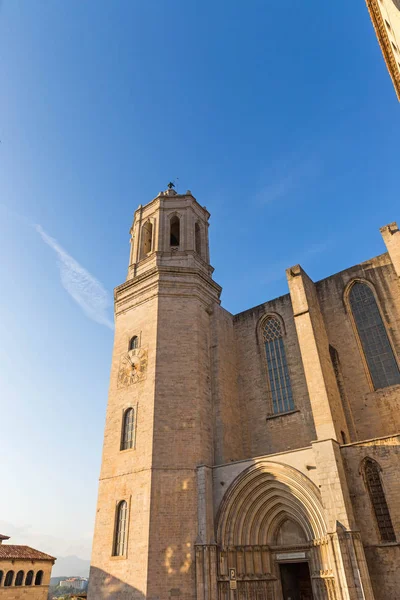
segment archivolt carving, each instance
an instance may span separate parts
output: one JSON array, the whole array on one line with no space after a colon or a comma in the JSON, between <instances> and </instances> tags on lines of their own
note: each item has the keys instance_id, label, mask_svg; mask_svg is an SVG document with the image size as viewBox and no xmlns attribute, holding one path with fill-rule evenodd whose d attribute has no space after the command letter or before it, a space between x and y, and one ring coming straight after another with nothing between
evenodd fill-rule
<instances>
[{"instance_id":1,"label":"archivolt carving","mask_svg":"<svg viewBox=\"0 0 400 600\"><path fill-rule=\"evenodd\" d=\"M276 532L286 518L290 518L299 524L309 541L324 538L326 534L326 526L319 492L316 486L305 476L295 469L286 465L261 460L249 468L235 480L225 495L220 508L218 518L217 541L222 547L273 544Z\"/></svg>"}]
</instances>

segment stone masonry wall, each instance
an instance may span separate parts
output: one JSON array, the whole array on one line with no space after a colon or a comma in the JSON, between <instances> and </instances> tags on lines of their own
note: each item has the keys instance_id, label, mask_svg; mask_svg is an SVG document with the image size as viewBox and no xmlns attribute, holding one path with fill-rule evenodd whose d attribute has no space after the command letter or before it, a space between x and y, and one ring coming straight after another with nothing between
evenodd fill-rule
<instances>
[{"instance_id":1,"label":"stone masonry wall","mask_svg":"<svg viewBox=\"0 0 400 600\"><path fill-rule=\"evenodd\" d=\"M246 419L248 432L247 456L258 456L307 446L316 437L312 414L293 316L292 306L289 294L238 314L234 318L234 323L238 369L237 373L239 389L239 397L242 404L242 412ZM271 398L269 387L265 351L262 338L262 333L259 328L260 320L269 314L277 314L282 318L285 330L284 342L294 399L295 411L281 415L273 415Z\"/></svg>"},{"instance_id":2,"label":"stone masonry wall","mask_svg":"<svg viewBox=\"0 0 400 600\"><path fill-rule=\"evenodd\" d=\"M387 253L371 260L350 268L316 283L316 288L330 343L338 351L346 395L349 402L356 431L357 439L361 440L396 433L400 430L400 386L373 391L368 380L364 362L345 300L346 286L355 279L368 280L374 287L387 328L394 345L395 352L400 356L400 284Z\"/></svg>"}]
</instances>

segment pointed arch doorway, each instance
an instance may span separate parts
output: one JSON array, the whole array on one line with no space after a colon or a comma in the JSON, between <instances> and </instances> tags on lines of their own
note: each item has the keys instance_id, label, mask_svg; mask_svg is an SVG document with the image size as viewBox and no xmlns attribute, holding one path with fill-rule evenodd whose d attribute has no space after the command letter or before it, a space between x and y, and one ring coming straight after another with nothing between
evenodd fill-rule
<instances>
[{"instance_id":1,"label":"pointed arch doorway","mask_svg":"<svg viewBox=\"0 0 400 600\"><path fill-rule=\"evenodd\" d=\"M228 490L222 502L217 519L217 576L218 600L336 600L335 583L332 571L329 567L331 559L319 491L309 479L295 469L286 465L264 461L260 461L241 474ZM236 578L235 590L231 589L229 574L235 568Z\"/></svg>"}]
</instances>

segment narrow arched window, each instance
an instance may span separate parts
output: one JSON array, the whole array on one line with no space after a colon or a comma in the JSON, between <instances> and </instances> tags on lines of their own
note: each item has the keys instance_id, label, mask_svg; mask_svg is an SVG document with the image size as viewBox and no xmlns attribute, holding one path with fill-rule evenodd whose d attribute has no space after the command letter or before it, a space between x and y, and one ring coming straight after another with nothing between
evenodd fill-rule
<instances>
[{"instance_id":1,"label":"narrow arched window","mask_svg":"<svg viewBox=\"0 0 400 600\"><path fill-rule=\"evenodd\" d=\"M134 336L130 339L129 346L129 350L137 349L139 344L139 341L138 336Z\"/></svg>"},{"instance_id":2,"label":"narrow arched window","mask_svg":"<svg viewBox=\"0 0 400 600\"><path fill-rule=\"evenodd\" d=\"M123 422L121 442L121 450L125 450L133 448L134 434L134 408L130 408L125 411L123 418Z\"/></svg>"},{"instance_id":3,"label":"narrow arched window","mask_svg":"<svg viewBox=\"0 0 400 600\"><path fill-rule=\"evenodd\" d=\"M6 575L4 583L4 587L7 587L12 586L14 577L14 572L13 570L9 570Z\"/></svg>"},{"instance_id":4,"label":"narrow arched window","mask_svg":"<svg viewBox=\"0 0 400 600\"><path fill-rule=\"evenodd\" d=\"M263 339L264 339L268 373L273 412L276 413L286 412L294 409L294 405L291 385L284 344L283 338L282 325L278 318L274 317L268 317L263 326Z\"/></svg>"},{"instance_id":5,"label":"narrow arched window","mask_svg":"<svg viewBox=\"0 0 400 600\"><path fill-rule=\"evenodd\" d=\"M1 586L3 578L4 573L1 569L0 571L0 586Z\"/></svg>"},{"instance_id":6,"label":"narrow arched window","mask_svg":"<svg viewBox=\"0 0 400 600\"><path fill-rule=\"evenodd\" d=\"M173 216L170 221L170 246L172 247L176 247L180 245L180 221L179 217L175 216Z\"/></svg>"},{"instance_id":7,"label":"narrow arched window","mask_svg":"<svg viewBox=\"0 0 400 600\"><path fill-rule=\"evenodd\" d=\"M195 250L200 256L201 254L201 231L199 223L196 222L195 225Z\"/></svg>"},{"instance_id":8,"label":"narrow arched window","mask_svg":"<svg viewBox=\"0 0 400 600\"><path fill-rule=\"evenodd\" d=\"M41 570L37 572L35 579L35 585L37 586L42 585L43 575L43 571Z\"/></svg>"},{"instance_id":9,"label":"narrow arched window","mask_svg":"<svg viewBox=\"0 0 400 600\"><path fill-rule=\"evenodd\" d=\"M364 463L364 475L371 502L382 541L385 542L395 542L396 538L382 484L379 465L374 460L367 458Z\"/></svg>"},{"instance_id":10,"label":"narrow arched window","mask_svg":"<svg viewBox=\"0 0 400 600\"><path fill-rule=\"evenodd\" d=\"M126 549L126 544L127 522L127 501L121 501L118 505L116 513L115 534L114 541L113 556L124 556Z\"/></svg>"},{"instance_id":11,"label":"narrow arched window","mask_svg":"<svg viewBox=\"0 0 400 600\"><path fill-rule=\"evenodd\" d=\"M25 586L31 586L33 581L34 572L31 570L27 573L25 581Z\"/></svg>"},{"instance_id":12,"label":"narrow arched window","mask_svg":"<svg viewBox=\"0 0 400 600\"><path fill-rule=\"evenodd\" d=\"M152 251L153 226L152 223L148 221L142 226L141 245L141 257L143 258Z\"/></svg>"},{"instance_id":13,"label":"narrow arched window","mask_svg":"<svg viewBox=\"0 0 400 600\"><path fill-rule=\"evenodd\" d=\"M22 586L23 584L24 575L24 571L21 570L17 573L15 581L15 586Z\"/></svg>"},{"instance_id":14,"label":"narrow arched window","mask_svg":"<svg viewBox=\"0 0 400 600\"><path fill-rule=\"evenodd\" d=\"M356 327L375 390L400 383L400 372L384 323L373 292L369 286L360 282L355 282L351 288L349 296L349 300Z\"/></svg>"}]
</instances>

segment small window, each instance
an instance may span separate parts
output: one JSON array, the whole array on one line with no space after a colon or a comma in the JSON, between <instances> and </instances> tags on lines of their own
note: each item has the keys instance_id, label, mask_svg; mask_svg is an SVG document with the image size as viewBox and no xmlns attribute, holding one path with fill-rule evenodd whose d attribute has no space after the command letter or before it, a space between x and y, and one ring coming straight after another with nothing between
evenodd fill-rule
<instances>
[{"instance_id":1,"label":"small window","mask_svg":"<svg viewBox=\"0 0 400 600\"><path fill-rule=\"evenodd\" d=\"M380 466L373 460L369 458L365 460L364 467L364 471L365 479L371 502L382 541L385 542L395 542L396 538L391 519L382 484L380 474Z\"/></svg>"},{"instance_id":2,"label":"small window","mask_svg":"<svg viewBox=\"0 0 400 600\"><path fill-rule=\"evenodd\" d=\"M177 216L173 216L170 221L170 246L172 247L176 247L180 245L180 220Z\"/></svg>"},{"instance_id":3,"label":"small window","mask_svg":"<svg viewBox=\"0 0 400 600\"><path fill-rule=\"evenodd\" d=\"M267 364L268 375L272 400L272 406L274 414L295 410L290 379L286 356L281 323L277 317L268 317L264 324L263 331Z\"/></svg>"},{"instance_id":4,"label":"small window","mask_svg":"<svg viewBox=\"0 0 400 600\"><path fill-rule=\"evenodd\" d=\"M24 575L24 571L21 570L17 573L15 581L15 586L22 586L23 584Z\"/></svg>"},{"instance_id":5,"label":"small window","mask_svg":"<svg viewBox=\"0 0 400 600\"><path fill-rule=\"evenodd\" d=\"M385 23L387 27L388 30L391 31L391 27L388 21L385 19Z\"/></svg>"},{"instance_id":6,"label":"small window","mask_svg":"<svg viewBox=\"0 0 400 600\"><path fill-rule=\"evenodd\" d=\"M138 348L139 345L139 341L138 336L133 336L130 341L129 344L129 350L133 350Z\"/></svg>"},{"instance_id":7,"label":"small window","mask_svg":"<svg viewBox=\"0 0 400 600\"><path fill-rule=\"evenodd\" d=\"M118 505L116 513L115 536L114 541L113 556L124 556L126 549L126 541L127 519L127 501L121 501Z\"/></svg>"},{"instance_id":8,"label":"small window","mask_svg":"<svg viewBox=\"0 0 400 600\"><path fill-rule=\"evenodd\" d=\"M355 282L351 288L349 296L350 305L361 344L365 357L373 384L375 389L379 389L398 384L400 384L400 372L380 311L373 292L369 286L360 282Z\"/></svg>"},{"instance_id":9,"label":"small window","mask_svg":"<svg viewBox=\"0 0 400 600\"><path fill-rule=\"evenodd\" d=\"M35 579L35 585L37 586L42 585L43 575L43 571L41 570L37 572Z\"/></svg>"},{"instance_id":10,"label":"small window","mask_svg":"<svg viewBox=\"0 0 400 600\"><path fill-rule=\"evenodd\" d=\"M342 443L345 444L347 444L347 441L345 432L342 429L341 431Z\"/></svg>"},{"instance_id":11,"label":"small window","mask_svg":"<svg viewBox=\"0 0 400 600\"><path fill-rule=\"evenodd\" d=\"M3 578L4 573L1 569L0 571L0 586L1 586Z\"/></svg>"},{"instance_id":12,"label":"small window","mask_svg":"<svg viewBox=\"0 0 400 600\"><path fill-rule=\"evenodd\" d=\"M12 586L14 577L14 572L15 571L11 570L9 571L8 571L5 578L4 587L7 587Z\"/></svg>"},{"instance_id":13,"label":"small window","mask_svg":"<svg viewBox=\"0 0 400 600\"><path fill-rule=\"evenodd\" d=\"M31 570L27 573L25 581L25 586L31 586L33 581L34 572Z\"/></svg>"},{"instance_id":14,"label":"small window","mask_svg":"<svg viewBox=\"0 0 400 600\"><path fill-rule=\"evenodd\" d=\"M130 408L125 411L123 418L122 436L121 443L121 450L125 450L133 448L134 434L134 408Z\"/></svg>"},{"instance_id":15,"label":"small window","mask_svg":"<svg viewBox=\"0 0 400 600\"><path fill-rule=\"evenodd\" d=\"M201 255L201 231L199 223L196 222L195 225L195 249L198 254Z\"/></svg>"},{"instance_id":16,"label":"small window","mask_svg":"<svg viewBox=\"0 0 400 600\"><path fill-rule=\"evenodd\" d=\"M141 247L142 251L141 252L141 258L146 257L152 250L153 227L152 222L148 221L142 226Z\"/></svg>"},{"instance_id":17,"label":"small window","mask_svg":"<svg viewBox=\"0 0 400 600\"><path fill-rule=\"evenodd\" d=\"M398 53L398 49L396 45L392 42L391 43L393 48L396 53Z\"/></svg>"}]
</instances>

